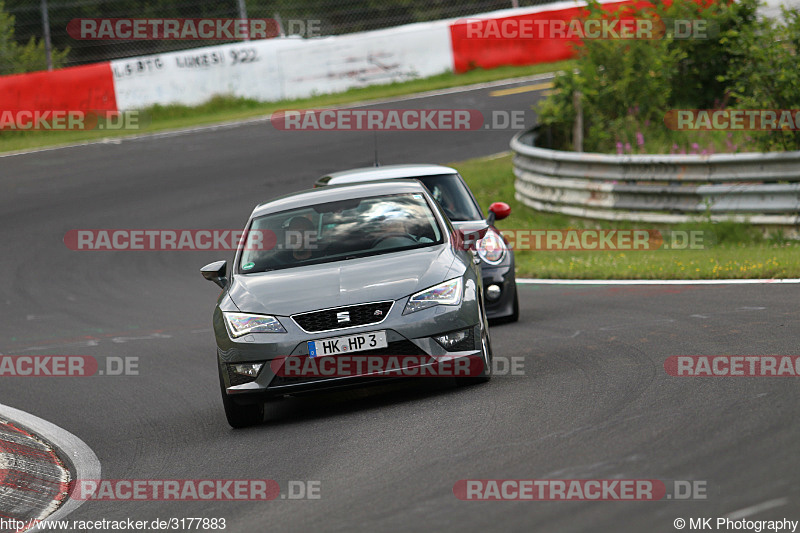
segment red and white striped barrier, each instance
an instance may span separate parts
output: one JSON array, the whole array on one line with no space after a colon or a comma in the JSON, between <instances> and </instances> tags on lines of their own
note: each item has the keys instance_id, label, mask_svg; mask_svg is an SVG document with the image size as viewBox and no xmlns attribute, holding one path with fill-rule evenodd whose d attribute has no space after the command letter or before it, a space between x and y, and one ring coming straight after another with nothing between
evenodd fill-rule
<instances>
[{"instance_id":1,"label":"red and white striped barrier","mask_svg":"<svg viewBox=\"0 0 800 533\"><path fill-rule=\"evenodd\" d=\"M501 66L514 65L519 66L564 60L573 57L574 53L573 45L580 39L539 35L535 38L524 38L523 34L526 28L533 30L537 28L552 27L553 21L563 21L567 23L580 16L587 14L584 3L569 1L528 8L504 10L458 20L450 25L451 41L453 56L453 72L461 73L477 68L489 69ZM603 1L605 11L614 12L623 6L646 4L629 0Z\"/></svg>"},{"instance_id":2,"label":"red and white striped barrier","mask_svg":"<svg viewBox=\"0 0 800 533\"><path fill-rule=\"evenodd\" d=\"M302 98L318 94L341 92L352 88L401 81L448 72L462 73L474 68L493 68L504 65L525 65L567 59L575 52L570 44L578 39L541 37L526 39L487 35L476 38L469 33L475 25L534 24L538 21L570 21L584 11L585 2L567 1L538 7L497 11L463 19L455 19L405 25L389 29L312 39L290 38L257 40L119 60L52 71L0 77L0 110L73 110L112 111L138 109L157 104L198 105L217 95L228 95L266 101ZM640 5L645 2L633 0L604 1L607 11L614 11L625 5Z\"/></svg>"},{"instance_id":3,"label":"red and white striped barrier","mask_svg":"<svg viewBox=\"0 0 800 533\"><path fill-rule=\"evenodd\" d=\"M0 77L0 111L37 110L90 110L107 111L118 110L114 82L112 78L110 64L107 62L54 70L50 72L44 71Z\"/></svg>"}]
</instances>

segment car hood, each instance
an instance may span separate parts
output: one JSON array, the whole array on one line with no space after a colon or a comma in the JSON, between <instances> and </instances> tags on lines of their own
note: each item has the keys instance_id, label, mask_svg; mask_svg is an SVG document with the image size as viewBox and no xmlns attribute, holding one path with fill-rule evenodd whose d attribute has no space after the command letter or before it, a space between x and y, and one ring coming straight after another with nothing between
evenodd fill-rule
<instances>
[{"instance_id":1,"label":"car hood","mask_svg":"<svg viewBox=\"0 0 800 533\"><path fill-rule=\"evenodd\" d=\"M384 300L396 300L462 274L466 268L448 244L426 248L391 253L375 256L245 275L236 275L229 292L231 299L242 312L285 316L319 309Z\"/></svg>"}]
</instances>

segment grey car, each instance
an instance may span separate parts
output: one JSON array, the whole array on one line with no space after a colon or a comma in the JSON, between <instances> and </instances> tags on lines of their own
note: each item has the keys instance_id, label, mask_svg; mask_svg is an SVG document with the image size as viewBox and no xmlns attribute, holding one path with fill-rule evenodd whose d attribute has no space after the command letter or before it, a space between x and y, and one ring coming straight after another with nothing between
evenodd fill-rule
<instances>
[{"instance_id":1,"label":"grey car","mask_svg":"<svg viewBox=\"0 0 800 533\"><path fill-rule=\"evenodd\" d=\"M213 316L222 399L229 424L237 428L261 422L265 400L335 388L364 385L417 375L450 376L467 383L486 382L491 376L492 354L479 265L474 262L471 250L488 229L484 222L456 230L423 184L413 180L390 181L320 188L279 198L255 207L229 273L226 260L213 263L200 269L204 277L222 287Z\"/></svg>"},{"instance_id":2,"label":"grey car","mask_svg":"<svg viewBox=\"0 0 800 533\"><path fill-rule=\"evenodd\" d=\"M405 164L361 168L331 173L317 180L314 187L392 179L416 179L423 183L437 201L455 227L470 226L479 221L485 222L489 227L488 234L476 244L476 254L481 263L487 315L489 319L498 322L516 322L519 317L519 305L515 274L515 262L514 253L500 232L493 223L510 215L510 207L504 202L491 203L486 219L477 201L465 182L455 169L445 166L425 164Z\"/></svg>"}]
</instances>

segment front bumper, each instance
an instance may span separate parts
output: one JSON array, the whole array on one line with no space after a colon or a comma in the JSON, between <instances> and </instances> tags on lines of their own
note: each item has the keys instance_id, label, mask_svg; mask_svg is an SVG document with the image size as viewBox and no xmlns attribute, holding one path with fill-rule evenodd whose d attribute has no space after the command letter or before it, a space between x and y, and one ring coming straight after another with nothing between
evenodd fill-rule
<instances>
[{"instance_id":1,"label":"front bumper","mask_svg":"<svg viewBox=\"0 0 800 533\"><path fill-rule=\"evenodd\" d=\"M451 360L468 358L471 373L475 363L481 356L481 326L477 323L479 316L475 282L468 282L462 303L458 306L438 306L402 316L405 300L397 301L382 323L316 333L305 333L289 317L278 317L288 332L279 334L250 334L234 341L228 337L219 307L215 313L214 324L217 339L218 365L225 391L240 404L288 395L345 387L361 386L373 383L381 383L415 374L407 370L419 369L418 375L443 375L432 371ZM388 348L346 354L352 358L396 358L400 363L400 372L383 370L331 375L319 375L297 377L283 370L288 357L300 365L310 362L307 341L385 330ZM460 346L458 351L447 351L432 337L446 333L470 329L472 341L466 346ZM264 362L257 378L245 383L231 383L230 364ZM313 362L342 356L333 355L313 358Z\"/></svg>"},{"instance_id":2,"label":"front bumper","mask_svg":"<svg viewBox=\"0 0 800 533\"><path fill-rule=\"evenodd\" d=\"M514 302L516 295L516 284L513 260L509 264L493 267L482 263L482 275L485 307L487 318L491 320L505 318L511 316L514 311ZM491 297L489 293L489 288L494 285L500 288L500 293L499 297Z\"/></svg>"}]
</instances>

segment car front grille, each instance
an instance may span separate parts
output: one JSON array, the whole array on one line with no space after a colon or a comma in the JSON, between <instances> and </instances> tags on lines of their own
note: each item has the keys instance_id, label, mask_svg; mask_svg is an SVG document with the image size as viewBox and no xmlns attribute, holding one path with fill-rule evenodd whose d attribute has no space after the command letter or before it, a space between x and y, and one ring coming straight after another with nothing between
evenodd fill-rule
<instances>
[{"instance_id":1,"label":"car front grille","mask_svg":"<svg viewBox=\"0 0 800 533\"><path fill-rule=\"evenodd\" d=\"M384 301L329 309L292 315L292 318L298 326L307 332L320 332L337 329L379 323L385 319L393 305L393 301ZM350 320L344 320L346 316Z\"/></svg>"},{"instance_id":2,"label":"car front grille","mask_svg":"<svg viewBox=\"0 0 800 533\"><path fill-rule=\"evenodd\" d=\"M358 357L381 356L426 356L425 352L408 340L389 342L387 347L378 349L359 352L354 352L345 356L354 358ZM301 377L277 375L270 384L270 388L285 385L293 385L305 383L309 383L326 379L330 379L330 377L304 376ZM325 357L337 357L336 355Z\"/></svg>"}]
</instances>

